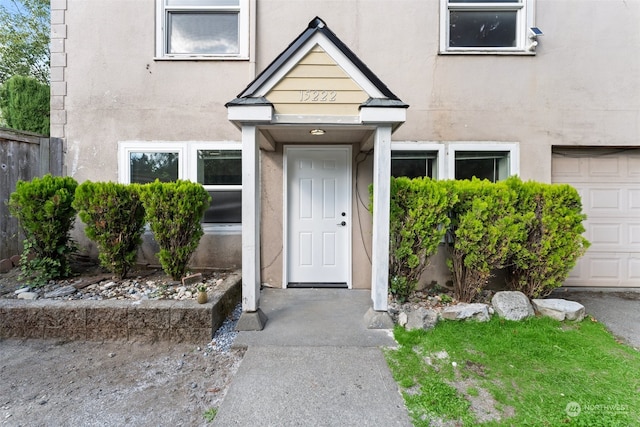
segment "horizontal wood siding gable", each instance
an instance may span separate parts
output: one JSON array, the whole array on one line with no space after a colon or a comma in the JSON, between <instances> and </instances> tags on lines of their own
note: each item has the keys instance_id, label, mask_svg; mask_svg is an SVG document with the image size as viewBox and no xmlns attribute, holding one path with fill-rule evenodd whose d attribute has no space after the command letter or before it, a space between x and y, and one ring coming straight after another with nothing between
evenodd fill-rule
<instances>
[{"instance_id":1,"label":"horizontal wood siding gable","mask_svg":"<svg viewBox=\"0 0 640 427\"><path fill-rule=\"evenodd\" d=\"M267 95L267 99L273 103L277 114L352 116L358 116L360 104L368 99L368 96L321 47L315 46L281 81L277 83Z\"/></svg>"}]
</instances>

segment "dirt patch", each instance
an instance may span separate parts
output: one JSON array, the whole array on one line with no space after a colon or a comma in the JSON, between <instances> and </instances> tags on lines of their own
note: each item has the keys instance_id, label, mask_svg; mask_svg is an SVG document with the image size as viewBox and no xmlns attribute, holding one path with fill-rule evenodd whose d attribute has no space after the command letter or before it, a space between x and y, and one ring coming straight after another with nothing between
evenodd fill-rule
<instances>
[{"instance_id":1,"label":"dirt patch","mask_svg":"<svg viewBox=\"0 0 640 427\"><path fill-rule=\"evenodd\" d=\"M209 408L218 407L242 358L243 350L218 351L210 349L205 342L202 346L160 343L151 345L115 342L67 342L32 340L12 340L0 340L0 424L15 426L27 425L90 426L134 425L139 426L176 425L206 425L203 415Z\"/></svg>"},{"instance_id":2,"label":"dirt patch","mask_svg":"<svg viewBox=\"0 0 640 427\"><path fill-rule=\"evenodd\" d=\"M144 426L171 425L179 426L208 425L203 415L206 411L219 406L242 359L245 350L229 349L229 344L221 341L232 340L227 332L226 337L196 345L161 342L150 344L117 341L111 342L0 339L0 425L113 426L129 425ZM133 282L139 282L146 290L155 287L168 290L182 286L180 282L173 281L159 268L138 265L125 279L117 279L95 263L78 259L73 262L74 275L68 279L50 282L48 289L73 285L78 288L72 299L91 299L81 297L82 292L94 284L104 287L104 282L114 282L109 287L114 293L116 300L136 286ZM18 267L0 275L0 298L16 298L14 291L24 286ZM204 281L210 280L212 285L225 277L229 272L201 271ZM149 295L149 299L174 299L176 292ZM222 327L229 331L233 330L233 319L228 319Z\"/></svg>"}]
</instances>

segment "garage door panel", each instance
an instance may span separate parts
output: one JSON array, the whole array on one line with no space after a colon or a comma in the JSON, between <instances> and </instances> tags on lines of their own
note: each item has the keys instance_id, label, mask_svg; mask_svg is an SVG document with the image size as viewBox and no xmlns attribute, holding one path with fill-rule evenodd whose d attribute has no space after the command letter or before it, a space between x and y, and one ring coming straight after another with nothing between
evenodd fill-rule
<instances>
[{"instance_id":1,"label":"garage door panel","mask_svg":"<svg viewBox=\"0 0 640 427\"><path fill-rule=\"evenodd\" d=\"M579 259L575 267L564 282L564 286L621 287L638 287L640 278L640 255L634 255L626 253L611 253L606 255L598 254L586 254Z\"/></svg>"},{"instance_id":2,"label":"garage door panel","mask_svg":"<svg viewBox=\"0 0 640 427\"><path fill-rule=\"evenodd\" d=\"M597 251L620 252L621 247L627 248L632 252L636 252L640 253L640 223L630 223L630 218L615 218L601 219L597 218L588 220L583 223L586 229L585 236L591 244L590 251ZM620 222L613 222L616 220Z\"/></svg>"},{"instance_id":3,"label":"garage door panel","mask_svg":"<svg viewBox=\"0 0 640 427\"><path fill-rule=\"evenodd\" d=\"M621 159L618 157L601 157L597 158L587 158L588 171L587 172L590 177L618 177L624 175L624 169L621 163Z\"/></svg>"},{"instance_id":4,"label":"garage door panel","mask_svg":"<svg viewBox=\"0 0 640 427\"><path fill-rule=\"evenodd\" d=\"M603 223L604 224L590 223L588 229L587 238L591 243L593 245L611 245L609 244L617 245L621 244L622 236L621 224Z\"/></svg>"},{"instance_id":5,"label":"garage door panel","mask_svg":"<svg viewBox=\"0 0 640 427\"><path fill-rule=\"evenodd\" d=\"M629 209L640 214L640 188L636 189L629 189L628 192L628 205Z\"/></svg>"},{"instance_id":6,"label":"garage door panel","mask_svg":"<svg viewBox=\"0 0 640 427\"><path fill-rule=\"evenodd\" d=\"M629 227L629 243L634 246L638 246L639 249L636 251L640 252L640 224L630 224Z\"/></svg>"},{"instance_id":7,"label":"garage door panel","mask_svg":"<svg viewBox=\"0 0 640 427\"><path fill-rule=\"evenodd\" d=\"M629 155L628 160L628 176L637 182L640 180L640 154L637 155Z\"/></svg>"},{"instance_id":8,"label":"garage door panel","mask_svg":"<svg viewBox=\"0 0 640 427\"><path fill-rule=\"evenodd\" d=\"M636 256L632 255L629 260L628 266L629 274L629 278L637 285L640 281L640 255Z\"/></svg>"}]
</instances>

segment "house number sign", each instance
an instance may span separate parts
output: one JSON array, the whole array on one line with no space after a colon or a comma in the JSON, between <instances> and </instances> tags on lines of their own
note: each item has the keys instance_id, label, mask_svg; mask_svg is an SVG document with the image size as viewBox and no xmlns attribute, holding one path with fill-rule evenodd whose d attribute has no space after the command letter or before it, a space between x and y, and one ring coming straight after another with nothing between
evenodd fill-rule
<instances>
[{"instance_id":1,"label":"house number sign","mask_svg":"<svg viewBox=\"0 0 640 427\"><path fill-rule=\"evenodd\" d=\"M335 102L337 99L337 91L331 90L300 90L300 102L322 103L331 102Z\"/></svg>"}]
</instances>

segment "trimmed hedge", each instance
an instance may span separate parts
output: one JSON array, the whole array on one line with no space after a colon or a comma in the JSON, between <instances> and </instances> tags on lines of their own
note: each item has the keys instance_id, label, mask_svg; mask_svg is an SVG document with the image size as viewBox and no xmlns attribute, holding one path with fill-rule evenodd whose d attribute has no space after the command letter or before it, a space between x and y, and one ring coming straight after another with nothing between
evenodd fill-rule
<instances>
[{"instance_id":1,"label":"trimmed hedge","mask_svg":"<svg viewBox=\"0 0 640 427\"><path fill-rule=\"evenodd\" d=\"M486 286L494 270L501 268L506 264L513 241L522 239L525 232L525 225L516 217L514 204L516 199L516 193L503 182L493 183L486 180L474 180L449 181L452 191L458 198L451 212L451 224L447 233L447 246L450 257L448 261L453 277L454 295L459 301L470 302Z\"/></svg>"},{"instance_id":2,"label":"trimmed hedge","mask_svg":"<svg viewBox=\"0 0 640 427\"><path fill-rule=\"evenodd\" d=\"M179 280L185 274L188 262L198 245L203 232L200 221L211 200L210 196L203 186L199 184L181 180L174 182L161 182L157 180L153 183L143 185L141 193L146 212L146 216L160 249L158 257L164 271L175 280Z\"/></svg>"},{"instance_id":3,"label":"trimmed hedge","mask_svg":"<svg viewBox=\"0 0 640 427\"><path fill-rule=\"evenodd\" d=\"M144 230L145 220L145 211L140 196L140 186L136 184L127 185L110 182L96 182L86 181L76 188L74 206L78 211L80 219L86 224L85 231L86 236L97 243L99 250L99 258L101 265L121 278L125 278L127 273L135 263L138 248L141 242L141 236Z\"/></svg>"},{"instance_id":4,"label":"trimmed hedge","mask_svg":"<svg viewBox=\"0 0 640 427\"><path fill-rule=\"evenodd\" d=\"M532 299L545 296L561 285L575 265L579 257L583 255L590 244L583 236L585 229L582 222L587 218L582 212L581 199L576 189L566 184L542 184L535 182L523 182L513 177L506 182L518 195L516 209L521 220L526 226L526 235L521 239L513 242L506 268L508 288L522 292Z\"/></svg>"},{"instance_id":5,"label":"trimmed hedge","mask_svg":"<svg viewBox=\"0 0 640 427\"><path fill-rule=\"evenodd\" d=\"M391 178L390 259L390 293L400 300L406 299L414 289L427 263L428 257L435 252L445 232L445 245L449 254L448 265L452 273L455 298L463 302L470 302L483 290L496 270L505 269L509 289L520 290L531 298L543 296L562 284L580 256L584 254L590 243L581 235L585 230L582 223L585 219L579 195L573 187L563 184L524 183L516 176L495 184L485 180L433 181L426 179Z\"/></svg>"},{"instance_id":6,"label":"trimmed hedge","mask_svg":"<svg viewBox=\"0 0 640 427\"><path fill-rule=\"evenodd\" d=\"M8 205L11 215L17 218L25 235L24 250L21 259L22 276L29 279L29 283L36 286L44 285L49 280L68 276L71 272L68 256L76 249L70 237L70 232L77 213L72 204L78 183L71 177L55 177L48 174L41 178L35 178L29 182L18 180L15 192L11 194Z\"/></svg>"},{"instance_id":7,"label":"trimmed hedge","mask_svg":"<svg viewBox=\"0 0 640 427\"><path fill-rule=\"evenodd\" d=\"M457 196L451 192L450 188L428 178L421 178L411 179L404 177L391 179L390 230L390 292L400 301L406 300L415 289L421 276L428 264L429 257L436 253L450 222L448 213L457 200Z\"/></svg>"}]
</instances>

